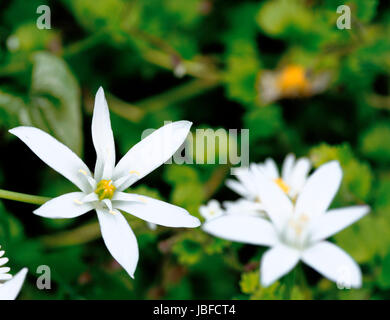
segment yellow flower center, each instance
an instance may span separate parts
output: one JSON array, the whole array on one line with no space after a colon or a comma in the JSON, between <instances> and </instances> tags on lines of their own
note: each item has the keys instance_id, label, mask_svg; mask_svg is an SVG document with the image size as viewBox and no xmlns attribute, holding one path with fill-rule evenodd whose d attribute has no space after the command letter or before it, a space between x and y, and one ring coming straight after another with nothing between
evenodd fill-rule
<instances>
[{"instance_id":1,"label":"yellow flower center","mask_svg":"<svg viewBox=\"0 0 390 320\"><path fill-rule=\"evenodd\" d=\"M278 81L278 85L280 89L283 93L303 93L307 91L309 84L307 80L305 69L302 66L291 65L284 68L279 76Z\"/></svg>"},{"instance_id":2,"label":"yellow flower center","mask_svg":"<svg viewBox=\"0 0 390 320\"><path fill-rule=\"evenodd\" d=\"M101 201L105 199L110 199L110 201L113 197L116 189L117 188L113 185L112 180L101 180L97 185L95 192L98 196L99 200Z\"/></svg>"},{"instance_id":3,"label":"yellow flower center","mask_svg":"<svg viewBox=\"0 0 390 320\"><path fill-rule=\"evenodd\" d=\"M278 178L276 179L274 179L274 181L283 191L283 193L284 191L287 195L290 190L290 187L282 180L284 179Z\"/></svg>"}]
</instances>

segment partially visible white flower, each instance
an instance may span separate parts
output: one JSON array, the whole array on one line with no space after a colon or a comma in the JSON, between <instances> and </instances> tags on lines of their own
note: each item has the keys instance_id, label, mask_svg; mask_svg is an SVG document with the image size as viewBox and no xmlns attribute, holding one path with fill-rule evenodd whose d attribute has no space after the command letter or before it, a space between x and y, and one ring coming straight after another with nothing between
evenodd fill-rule
<instances>
[{"instance_id":1,"label":"partially visible white flower","mask_svg":"<svg viewBox=\"0 0 390 320\"><path fill-rule=\"evenodd\" d=\"M224 206L226 210L226 214L244 214L253 216L266 217L265 209L264 207L260 202L256 201L250 201L243 198L241 198L235 201L227 201L223 202L223 206Z\"/></svg>"},{"instance_id":2,"label":"partially visible white flower","mask_svg":"<svg viewBox=\"0 0 390 320\"><path fill-rule=\"evenodd\" d=\"M1 249L0 254L0 300L15 300L21 289L25 279L28 269L24 268L15 275L14 277L9 273L10 269L9 267L5 267L9 260L8 258L4 257L5 251Z\"/></svg>"},{"instance_id":3,"label":"partially visible white flower","mask_svg":"<svg viewBox=\"0 0 390 320\"><path fill-rule=\"evenodd\" d=\"M368 206L357 206L338 209L328 209L339 188L342 178L342 171L338 161L331 161L318 168L308 179L303 189L299 194L295 203L274 183L266 178L259 186L259 194L266 209L269 220L262 218L245 215L226 215L208 222L203 226L203 230L215 236L234 241L272 247L263 255L261 263L261 282L263 286L268 286L294 268L300 260L307 264L332 281L337 282L341 271L348 270L350 287L357 288L361 286L362 278L360 268L350 256L337 246L325 240L358 220L368 213L370 209Z\"/></svg>"},{"instance_id":4,"label":"partially visible white flower","mask_svg":"<svg viewBox=\"0 0 390 320\"><path fill-rule=\"evenodd\" d=\"M258 164L258 167L263 170L264 174L274 181L290 198L295 199L304 186L306 182L309 172L311 168L311 163L308 158L304 157L296 159L294 154L288 154L285 159L282 166L281 175L274 160L269 158L262 164Z\"/></svg>"},{"instance_id":5,"label":"partially visible white flower","mask_svg":"<svg viewBox=\"0 0 390 320\"><path fill-rule=\"evenodd\" d=\"M97 156L97 160L93 174L80 158L67 147L43 131L32 127L21 127L15 128L9 131L18 137L43 161L77 186L81 191L66 194L49 201L35 211L36 215L49 218L72 218L80 216L92 210L97 212L103 239L110 253L127 272L133 278L139 255L137 241L134 234L120 210L151 223L171 227L180 227L191 228L200 226L200 221L188 213L185 209L148 197L124 192L129 187L167 161L184 142L190 130L192 123L188 121L179 121L168 124L155 131L137 144L115 165L116 161L114 140L107 103L101 87L96 94L92 125L92 137Z\"/></svg>"},{"instance_id":6,"label":"partially visible white flower","mask_svg":"<svg viewBox=\"0 0 390 320\"><path fill-rule=\"evenodd\" d=\"M226 182L227 186L240 195L248 200L261 202L261 197L259 194L259 185L264 181L264 176L271 180L283 190L290 198L295 199L303 187L307 179L308 174L311 168L311 163L309 159L304 157L296 160L294 154L288 154L283 163L281 175L274 160L270 158L266 159L264 163L260 163L258 164L252 163L249 168L237 168L234 173L237 177L238 181L230 179Z\"/></svg>"},{"instance_id":7,"label":"partially visible white flower","mask_svg":"<svg viewBox=\"0 0 390 320\"><path fill-rule=\"evenodd\" d=\"M326 90L329 84L331 77L330 73L325 71L315 73L299 65L288 65L278 70L269 71L263 71L259 74L258 89L260 103L267 104L283 98L297 98L306 97L321 93Z\"/></svg>"},{"instance_id":8,"label":"partially visible white flower","mask_svg":"<svg viewBox=\"0 0 390 320\"><path fill-rule=\"evenodd\" d=\"M202 216L206 219L206 221L217 218L221 216L225 213L220 204L217 200L212 199L205 205L200 206L199 211Z\"/></svg>"},{"instance_id":9,"label":"partially visible white flower","mask_svg":"<svg viewBox=\"0 0 390 320\"><path fill-rule=\"evenodd\" d=\"M18 50L19 50L20 46L20 42L19 38L15 35L11 35L13 36L8 37L6 41L6 45L9 51L14 52Z\"/></svg>"}]
</instances>

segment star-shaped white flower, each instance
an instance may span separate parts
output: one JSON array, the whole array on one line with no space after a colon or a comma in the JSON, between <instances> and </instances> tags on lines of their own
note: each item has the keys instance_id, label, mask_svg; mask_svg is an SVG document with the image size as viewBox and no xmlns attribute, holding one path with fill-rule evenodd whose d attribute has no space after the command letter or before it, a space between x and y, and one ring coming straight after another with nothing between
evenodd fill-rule
<instances>
[{"instance_id":1,"label":"star-shaped white flower","mask_svg":"<svg viewBox=\"0 0 390 320\"><path fill-rule=\"evenodd\" d=\"M0 254L0 300L15 300L21 289L25 279L28 269L24 268L18 272L14 277L9 273L10 269L9 267L5 267L9 260L8 258L4 257L5 251L1 249Z\"/></svg>"},{"instance_id":2,"label":"star-shaped white flower","mask_svg":"<svg viewBox=\"0 0 390 320\"><path fill-rule=\"evenodd\" d=\"M226 215L208 222L203 226L203 230L215 236L234 241L273 247L264 254L261 263L261 282L263 286L268 286L291 270L301 260L330 280L337 282L341 276L346 276L350 286L356 288L361 286L361 272L358 265L350 256L337 246L325 240L358 220L368 213L370 209L368 206L357 206L338 209L328 209L340 185L342 178L342 171L338 161L332 161L321 166L310 176L294 204L288 196L274 183L266 179L259 186L259 193L266 210L269 220L262 218L245 215Z\"/></svg>"},{"instance_id":3,"label":"star-shaped white flower","mask_svg":"<svg viewBox=\"0 0 390 320\"><path fill-rule=\"evenodd\" d=\"M249 201L261 201L261 198L259 194L259 186L263 181L265 177L271 180L281 188L292 199L296 198L299 193L302 189L307 179L308 174L311 168L311 164L309 158L301 158L296 160L294 154L289 154L285 159L282 168L282 172L280 176L276 163L273 159L269 158L263 163L256 164L252 163L248 168L237 168L234 173L237 177L238 181L230 179L226 183L228 187Z\"/></svg>"},{"instance_id":4,"label":"star-shaped white flower","mask_svg":"<svg viewBox=\"0 0 390 320\"><path fill-rule=\"evenodd\" d=\"M112 255L133 278L138 260L138 246L135 236L125 218L120 211L129 213L148 222L168 227L181 227L190 228L200 226L200 221L181 208L149 197L123 192L129 187L168 160L184 142L189 132L192 123L187 121L174 122L164 126L152 133L129 150L115 167L116 158L113 133L111 127L109 111L102 87L101 87L96 94L92 125L92 134L93 142L97 155L97 159L94 173L93 174L80 158L68 148L46 133L36 128L30 127L21 127L15 128L9 131L18 137L42 160L48 165L76 185L82 191L69 193L49 201L35 211L36 215L49 218L72 218L77 217L92 210L96 210L104 242Z\"/></svg>"},{"instance_id":5,"label":"star-shaped white flower","mask_svg":"<svg viewBox=\"0 0 390 320\"><path fill-rule=\"evenodd\" d=\"M213 199L212 199L205 205L200 206L199 211L202 216L206 219L206 221L217 218L221 216L225 213L220 204L217 200Z\"/></svg>"}]
</instances>

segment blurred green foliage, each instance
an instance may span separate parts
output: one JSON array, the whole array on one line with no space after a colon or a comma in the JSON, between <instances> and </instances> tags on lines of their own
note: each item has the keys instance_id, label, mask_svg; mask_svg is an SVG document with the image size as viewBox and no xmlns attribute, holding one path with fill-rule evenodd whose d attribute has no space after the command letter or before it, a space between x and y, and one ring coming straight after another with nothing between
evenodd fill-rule
<instances>
[{"instance_id":1,"label":"blurred green foliage","mask_svg":"<svg viewBox=\"0 0 390 320\"><path fill-rule=\"evenodd\" d=\"M370 0L265 0L261 1L179 0L82 0L13 0L0 2L0 188L39 195L56 196L73 189L71 185L43 164L20 143L13 139L6 130L18 125L33 125L50 133L84 157L89 165L93 164L95 155L91 145L90 126L94 92L102 85L107 95L119 155L123 154L140 139L143 129L161 127L165 122L186 119L194 122L193 133L196 128L250 129L250 160L257 163L271 156L280 163L288 152L310 157L315 167L332 159L340 160L344 173L343 182L333 207L366 203L373 207L370 215L335 236L333 240L353 256L363 268L364 284L361 290L338 290L335 285L308 268L299 265L296 283L291 290L292 299L390 299L390 7L388 1ZM48 220L32 215L33 205L1 201L0 206L0 243L7 252L13 271L25 266L30 268L20 299L284 299L286 289L283 280L265 289L259 285L258 263L262 249L213 238L199 230L176 230L159 227L154 231L143 221L127 217L138 238L140 258L135 280L131 280L112 258L104 246L95 215L91 213L80 219ZM132 191L169 201L185 208L199 218L198 207L213 197L222 200L233 200L238 197L222 185L229 172L229 165L171 165L161 168L140 182ZM276 79L289 64L304 69L308 91L290 96L280 94L272 102L262 99L267 91L278 89L278 81L265 81L267 73ZM38 290L35 285L37 265L51 266L53 283L51 290ZM351 29L340 30L336 26L338 6L345 4L351 7ZM36 8L44 3L51 8L51 29L38 29ZM316 89L314 75L325 75L321 90ZM226 150L218 149L217 157Z\"/></svg>"}]
</instances>

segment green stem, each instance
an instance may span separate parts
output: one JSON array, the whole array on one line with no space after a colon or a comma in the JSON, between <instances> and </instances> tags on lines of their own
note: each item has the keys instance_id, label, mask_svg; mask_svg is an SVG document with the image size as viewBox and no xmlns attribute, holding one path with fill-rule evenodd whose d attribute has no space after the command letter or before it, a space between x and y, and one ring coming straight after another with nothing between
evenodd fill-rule
<instances>
[{"instance_id":1,"label":"green stem","mask_svg":"<svg viewBox=\"0 0 390 320\"><path fill-rule=\"evenodd\" d=\"M285 278L285 286L284 295L284 299L289 300L293 299L292 298L292 292L294 287L296 274L296 269L298 268L294 268Z\"/></svg>"},{"instance_id":2,"label":"green stem","mask_svg":"<svg viewBox=\"0 0 390 320\"><path fill-rule=\"evenodd\" d=\"M41 241L46 247L51 248L70 246L82 244L87 243L93 241L101 237L99 222L93 221L85 224L74 229L68 231L64 231L53 235L44 236L40 238Z\"/></svg>"},{"instance_id":3,"label":"green stem","mask_svg":"<svg viewBox=\"0 0 390 320\"><path fill-rule=\"evenodd\" d=\"M172 89L152 97L134 103L134 104L125 102L108 93L107 97L111 110L120 116L131 121L139 122L144 117L146 113L156 112L176 103L180 102L208 91L219 85L219 81L213 80L194 79Z\"/></svg>"},{"instance_id":4,"label":"green stem","mask_svg":"<svg viewBox=\"0 0 390 320\"><path fill-rule=\"evenodd\" d=\"M45 203L51 199L51 198L32 195L21 193L14 192L6 190L0 189L0 199L4 199L9 200L32 204L41 205Z\"/></svg>"},{"instance_id":5,"label":"green stem","mask_svg":"<svg viewBox=\"0 0 390 320\"><path fill-rule=\"evenodd\" d=\"M74 55L75 55L92 48L96 45L101 41L107 36L107 34L103 32L99 32L99 33L94 34L74 43L65 48L64 49L62 55L64 58L68 58Z\"/></svg>"}]
</instances>

